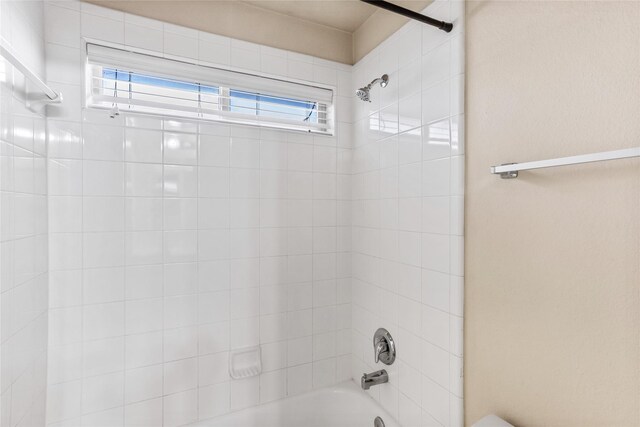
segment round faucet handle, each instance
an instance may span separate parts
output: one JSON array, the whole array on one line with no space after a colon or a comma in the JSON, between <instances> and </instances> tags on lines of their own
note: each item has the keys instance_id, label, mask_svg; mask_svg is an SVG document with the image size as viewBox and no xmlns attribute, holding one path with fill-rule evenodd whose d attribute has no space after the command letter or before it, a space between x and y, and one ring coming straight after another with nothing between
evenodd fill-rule
<instances>
[{"instance_id":1,"label":"round faucet handle","mask_svg":"<svg viewBox=\"0 0 640 427\"><path fill-rule=\"evenodd\" d=\"M373 342L375 363L381 362L387 365L391 365L395 361L396 355L396 345L390 333L385 328L379 328L374 335Z\"/></svg>"}]
</instances>

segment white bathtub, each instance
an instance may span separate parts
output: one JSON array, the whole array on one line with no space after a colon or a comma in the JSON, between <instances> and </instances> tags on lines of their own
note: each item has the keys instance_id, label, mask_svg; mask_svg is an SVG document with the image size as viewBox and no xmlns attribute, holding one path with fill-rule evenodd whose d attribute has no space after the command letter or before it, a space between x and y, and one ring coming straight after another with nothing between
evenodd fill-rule
<instances>
[{"instance_id":1,"label":"white bathtub","mask_svg":"<svg viewBox=\"0 0 640 427\"><path fill-rule=\"evenodd\" d=\"M334 386L321 389L304 394L284 399L194 424L191 427L373 427L375 417L380 416L385 423L386 427L399 427L389 414L372 399L361 391L353 382L347 382Z\"/></svg>"}]
</instances>

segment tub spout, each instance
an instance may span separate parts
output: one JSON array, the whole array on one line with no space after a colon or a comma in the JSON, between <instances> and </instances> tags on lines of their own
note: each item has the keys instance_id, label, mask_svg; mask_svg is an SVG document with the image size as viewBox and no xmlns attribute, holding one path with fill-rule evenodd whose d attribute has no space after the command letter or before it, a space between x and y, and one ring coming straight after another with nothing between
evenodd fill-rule
<instances>
[{"instance_id":1,"label":"tub spout","mask_svg":"<svg viewBox=\"0 0 640 427\"><path fill-rule=\"evenodd\" d=\"M386 370L379 370L368 374L364 373L361 379L361 386L363 390L369 390L371 386L380 384L387 383L389 379Z\"/></svg>"}]
</instances>

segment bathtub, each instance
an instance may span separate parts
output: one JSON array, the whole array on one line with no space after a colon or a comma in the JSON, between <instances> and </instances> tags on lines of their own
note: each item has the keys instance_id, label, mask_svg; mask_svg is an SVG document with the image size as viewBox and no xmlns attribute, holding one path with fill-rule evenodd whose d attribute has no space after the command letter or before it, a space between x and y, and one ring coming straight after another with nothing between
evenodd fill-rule
<instances>
[{"instance_id":1,"label":"bathtub","mask_svg":"<svg viewBox=\"0 0 640 427\"><path fill-rule=\"evenodd\" d=\"M386 427L399 427L389 414L352 382L345 382L338 385L317 390L304 394L269 403L193 424L191 427L373 427L375 417L382 417Z\"/></svg>"}]
</instances>

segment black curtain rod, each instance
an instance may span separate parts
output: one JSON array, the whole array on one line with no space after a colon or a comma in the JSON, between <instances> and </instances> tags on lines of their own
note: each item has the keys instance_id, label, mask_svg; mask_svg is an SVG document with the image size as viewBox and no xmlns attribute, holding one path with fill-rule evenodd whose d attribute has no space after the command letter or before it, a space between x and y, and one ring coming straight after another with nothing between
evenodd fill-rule
<instances>
[{"instance_id":1,"label":"black curtain rod","mask_svg":"<svg viewBox=\"0 0 640 427\"><path fill-rule=\"evenodd\" d=\"M453 24L448 22L440 21L405 8L388 2L383 0L360 0L364 2L372 5L404 16L421 22L435 27L448 33L453 29Z\"/></svg>"}]
</instances>

